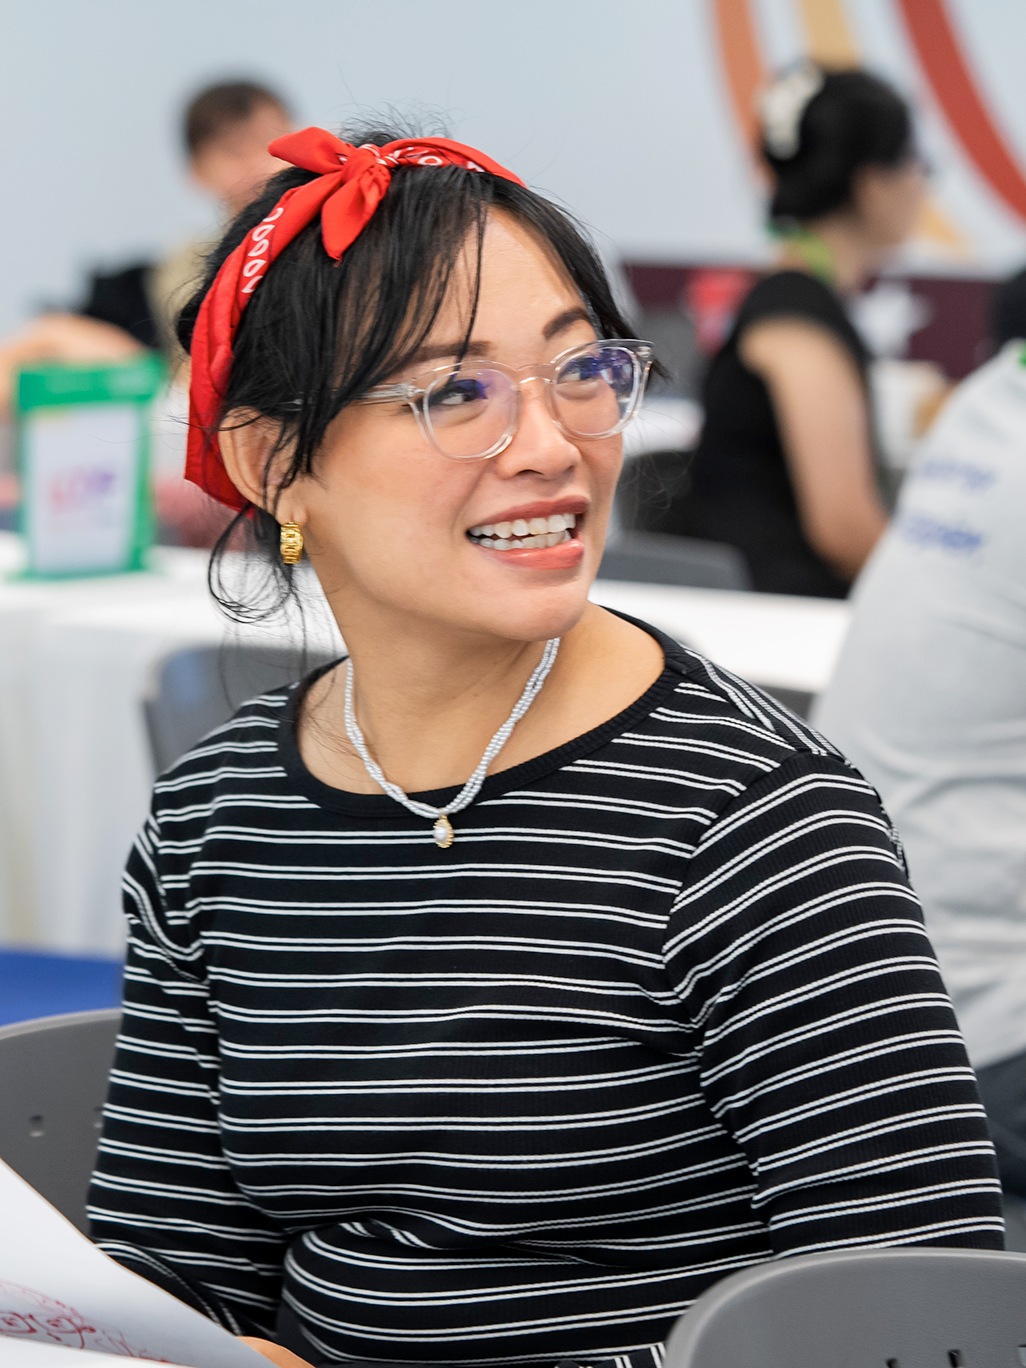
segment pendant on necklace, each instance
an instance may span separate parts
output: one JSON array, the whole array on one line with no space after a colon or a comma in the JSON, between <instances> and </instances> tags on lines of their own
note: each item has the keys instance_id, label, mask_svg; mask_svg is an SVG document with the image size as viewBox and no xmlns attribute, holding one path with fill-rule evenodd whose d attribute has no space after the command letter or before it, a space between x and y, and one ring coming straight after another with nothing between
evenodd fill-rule
<instances>
[{"instance_id":1,"label":"pendant on necklace","mask_svg":"<svg viewBox=\"0 0 1026 1368\"><path fill-rule=\"evenodd\" d=\"M433 836L436 843L440 848L445 849L451 847L454 841L454 830L446 814L439 815L432 828Z\"/></svg>"}]
</instances>

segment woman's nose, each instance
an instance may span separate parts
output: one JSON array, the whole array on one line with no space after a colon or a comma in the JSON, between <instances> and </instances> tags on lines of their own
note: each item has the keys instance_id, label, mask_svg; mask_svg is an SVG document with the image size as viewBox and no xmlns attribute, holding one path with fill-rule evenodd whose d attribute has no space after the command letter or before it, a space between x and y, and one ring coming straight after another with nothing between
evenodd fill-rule
<instances>
[{"instance_id":1,"label":"woman's nose","mask_svg":"<svg viewBox=\"0 0 1026 1368\"><path fill-rule=\"evenodd\" d=\"M520 421L512 442L496 459L504 476L510 476L531 471L550 478L561 473L580 460L580 452L555 423L547 403L545 392L546 382L539 378L522 382Z\"/></svg>"}]
</instances>

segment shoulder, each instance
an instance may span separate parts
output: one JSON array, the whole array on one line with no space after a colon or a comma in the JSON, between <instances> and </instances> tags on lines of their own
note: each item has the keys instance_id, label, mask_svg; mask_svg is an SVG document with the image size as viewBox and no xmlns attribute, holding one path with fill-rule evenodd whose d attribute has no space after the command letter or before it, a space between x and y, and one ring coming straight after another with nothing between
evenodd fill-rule
<instances>
[{"instance_id":1,"label":"shoulder","mask_svg":"<svg viewBox=\"0 0 1026 1368\"><path fill-rule=\"evenodd\" d=\"M837 294L816 277L803 271L785 270L770 273L759 280L746 297L739 312L740 317L786 307L827 312L844 316Z\"/></svg>"},{"instance_id":2,"label":"shoulder","mask_svg":"<svg viewBox=\"0 0 1026 1368\"><path fill-rule=\"evenodd\" d=\"M778 771L799 756L811 764L833 770L848 763L829 741L764 690L721 667L696 652L659 634L665 651L667 672L677 677L677 681L645 717L644 727L648 744L661 741L677 755L679 764L689 766L699 758L705 767L731 773L736 793Z\"/></svg>"},{"instance_id":3,"label":"shoulder","mask_svg":"<svg viewBox=\"0 0 1026 1368\"><path fill-rule=\"evenodd\" d=\"M834 291L813 276L799 271L780 271L767 276L757 284L746 298L739 313L735 329L737 336L758 322L793 320L807 322L833 333L861 360L864 355L864 348L840 300Z\"/></svg>"},{"instance_id":4,"label":"shoulder","mask_svg":"<svg viewBox=\"0 0 1026 1368\"><path fill-rule=\"evenodd\" d=\"M244 703L231 718L204 736L155 781L152 808L153 817L160 823L185 813L194 819L209 811L217 798L228 790L244 789L248 792L284 796L287 778L279 758L279 729L290 717L299 683L278 688Z\"/></svg>"}]
</instances>

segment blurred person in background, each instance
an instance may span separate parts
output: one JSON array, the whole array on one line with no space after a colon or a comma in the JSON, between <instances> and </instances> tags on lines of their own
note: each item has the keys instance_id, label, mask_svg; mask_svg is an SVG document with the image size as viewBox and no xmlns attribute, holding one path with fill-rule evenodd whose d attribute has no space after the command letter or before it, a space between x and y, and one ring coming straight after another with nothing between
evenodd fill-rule
<instances>
[{"instance_id":1,"label":"blurred person in background","mask_svg":"<svg viewBox=\"0 0 1026 1368\"><path fill-rule=\"evenodd\" d=\"M16 372L24 366L48 362L84 365L116 362L148 349L160 350L167 359L172 383L158 402L153 425L152 470L160 540L198 546L211 546L226 524L220 508L183 479L187 414L187 362L174 337L173 318L202 273L203 260L223 229L282 165L266 151L269 143L292 129L291 114L282 98L266 86L247 81L231 81L204 88L190 101L184 113L182 133L191 179L217 203L222 221L216 230L187 243L158 261L138 263L111 274L97 273L89 279L86 300L77 312L47 312L0 344L0 415L8 411Z\"/></svg>"},{"instance_id":2,"label":"blurred person in background","mask_svg":"<svg viewBox=\"0 0 1026 1368\"><path fill-rule=\"evenodd\" d=\"M0 345L0 405L8 406L13 377L19 366L44 361L64 361L75 364L119 359L145 349L159 349L174 359L176 346L171 322L187 291L202 272L202 258L216 240L216 232L193 241L157 261L136 264L113 274L96 273L90 278L85 302L76 312L46 312ZM282 165L267 152L268 143L291 129L291 116L282 99L265 86L239 81L215 85L201 91L186 107L182 128L191 179L217 202L223 219L232 219Z\"/></svg>"},{"instance_id":3,"label":"blurred person in background","mask_svg":"<svg viewBox=\"0 0 1026 1368\"><path fill-rule=\"evenodd\" d=\"M652 529L732 544L745 554L755 588L768 592L843 598L887 523L867 383L868 352L846 313L845 302L910 235L922 202L926 177L915 147L911 114L906 102L886 83L861 70L829 71L807 62L782 77L762 97L763 153L775 183L769 214L781 244L777 265L746 297L730 335L710 365L704 389L705 423L691 470L690 489Z\"/></svg>"},{"instance_id":4,"label":"blurred person in background","mask_svg":"<svg viewBox=\"0 0 1026 1368\"><path fill-rule=\"evenodd\" d=\"M902 837L931 938L979 1079L1005 1189L1026 1198L1026 535L1026 355L1023 341L1014 341L960 386L942 410L903 486L895 517L854 590L852 623L833 681L816 708L815 723L876 786ZM1026 336L1026 312L1014 289L1000 308L1019 338Z\"/></svg>"}]
</instances>

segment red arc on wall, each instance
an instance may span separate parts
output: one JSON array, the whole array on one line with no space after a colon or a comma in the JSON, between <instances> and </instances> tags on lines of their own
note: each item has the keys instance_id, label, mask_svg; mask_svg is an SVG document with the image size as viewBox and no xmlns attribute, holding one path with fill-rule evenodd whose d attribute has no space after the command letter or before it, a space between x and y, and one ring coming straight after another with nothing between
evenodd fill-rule
<instances>
[{"instance_id":1,"label":"red arc on wall","mask_svg":"<svg viewBox=\"0 0 1026 1368\"><path fill-rule=\"evenodd\" d=\"M1014 156L995 125L964 56L943 0L894 0L902 16L920 64L936 98L965 151L995 192L1016 215L1026 221L1026 180Z\"/></svg>"}]
</instances>

